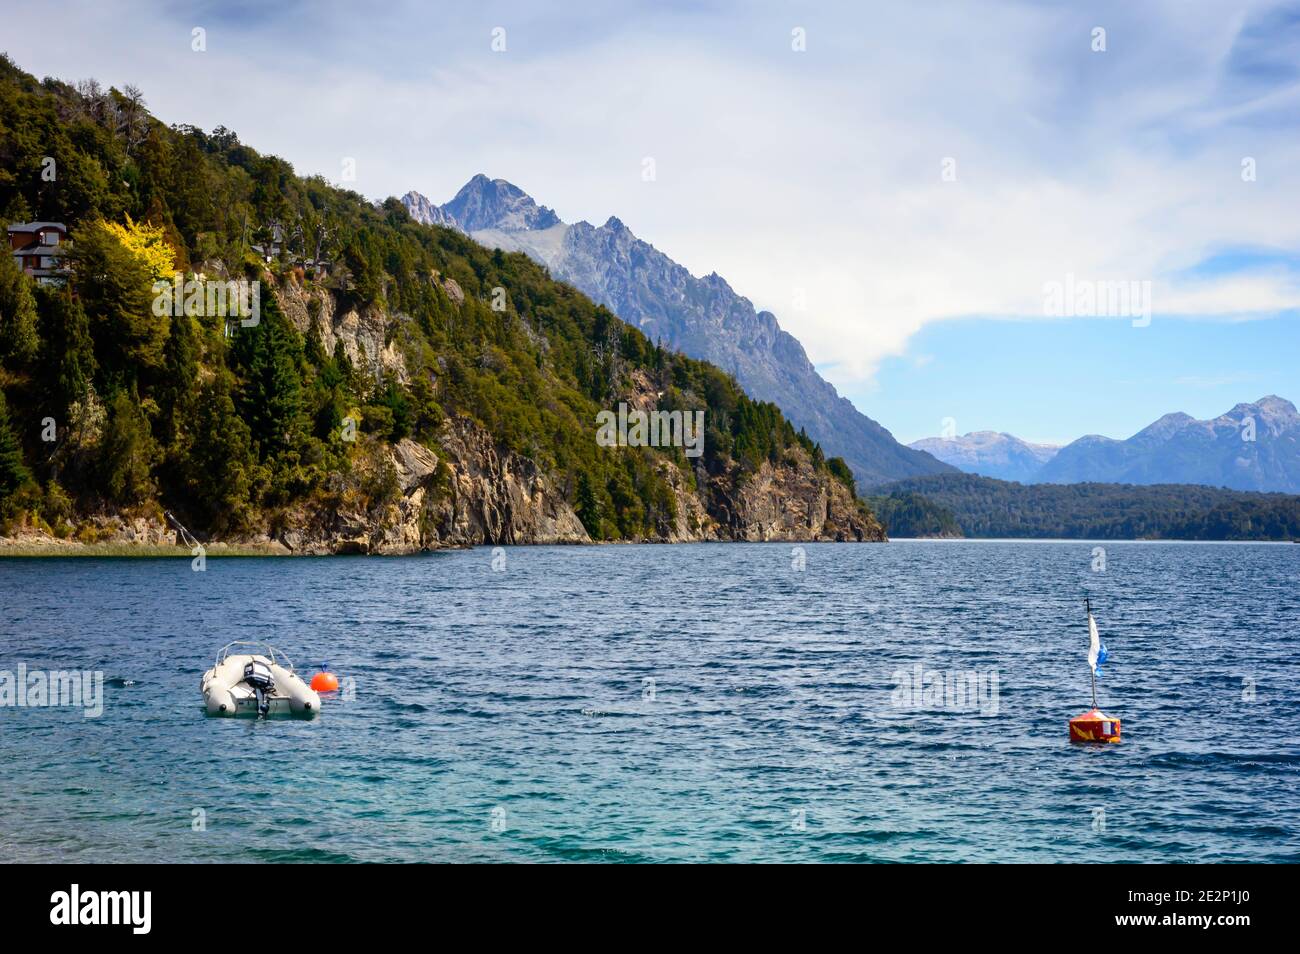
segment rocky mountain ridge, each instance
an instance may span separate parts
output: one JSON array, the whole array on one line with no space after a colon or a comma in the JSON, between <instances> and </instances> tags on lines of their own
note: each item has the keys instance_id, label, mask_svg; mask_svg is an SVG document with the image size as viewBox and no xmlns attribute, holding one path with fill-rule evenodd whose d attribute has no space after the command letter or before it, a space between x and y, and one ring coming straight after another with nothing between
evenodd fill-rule
<instances>
[{"instance_id":1,"label":"rocky mountain ridge","mask_svg":"<svg viewBox=\"0 0 1300 954\"><path fill-rule=\"evenodd\" d=\"M1199 420L1184 412L1167 413L1126 440L1090 434L1061 447L1028 443L1007 433L977 432L958 438L928 438L912 443L968 473L1023 483L1189 484L1245 491L1300 493L1300 414L1291 402L1272 394L1252 402L1243 402L1213 419Z\"/></svg>"},{"instance_id":2,"label":"rocky mountain ridge","mask_svg":"<svg viewBox=\"0 0 1300 954\"><path fill-rule=\"evenodd\" d=\"M1065 447L1037 473L1036 480L1051 483L1073 483L1083 481L1141 484L1177 483L1227 487L1235 490L1300 493L1300 414L1292 403L1273 394L1253 402L1241 403L1213 419L1200 420L1181 412L1165 415L1125 441L1093 435L1078 439Z\"/></svg>"},{"instance_id":3,"label":"rocky mountain ridge","mask_svg":"<svg viewBox=\"0 0 1300 954\"><path fill-rule=\"evenodd\" d=\"M963 471L1009 481L1031 482L1046 463L1060 450L1059 446L1027 442L1009 434L990 431L977 431L960 436L927 438L912 442L909 446L929 453L938 459Z\"/></svg>"},{"instance_id":4,"label":"rocky mountain ridge","mask_svg":"<svg viewBox=\"0 0 1300 954\"><path fill-rule=\"evenodd\" d=\"M667 347L714 364L733 374L750 396L777 404L788 418L831 454L844 457L861 486L912 476L956 471L927 453L900 445L884 427L862 414L818 374L799 341L781 328L773 313L758 310L716 273L699 278L633 233L613 215L599 228L584 221L568 225L513 184L477 174L452 200L439 207L414 190L401 200L416 221L456 227L486 246L524 252L547 267L555 278L569 283Z\"/></svg>"}]
</instances>

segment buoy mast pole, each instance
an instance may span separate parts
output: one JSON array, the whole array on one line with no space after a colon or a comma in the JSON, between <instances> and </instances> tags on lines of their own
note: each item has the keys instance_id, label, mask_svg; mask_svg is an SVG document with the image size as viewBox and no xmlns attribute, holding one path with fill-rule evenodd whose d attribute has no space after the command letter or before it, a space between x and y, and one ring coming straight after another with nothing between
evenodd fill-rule
<instances>
[{"instance_id":1,"label":"buoy mast pole","mask_svg":"<svg viewBox=\"0 0 1300 954\"><path fill-rule=\"evenodd\" d=\"M1096 679L1095 670L1090 663L1090 669L1092 693L1092 708L1097 709L1096 686ZM1091 620L1091 615L1090 598L1085 597L1085 602L1087 615Z\"/></svg>"}]
</instances>

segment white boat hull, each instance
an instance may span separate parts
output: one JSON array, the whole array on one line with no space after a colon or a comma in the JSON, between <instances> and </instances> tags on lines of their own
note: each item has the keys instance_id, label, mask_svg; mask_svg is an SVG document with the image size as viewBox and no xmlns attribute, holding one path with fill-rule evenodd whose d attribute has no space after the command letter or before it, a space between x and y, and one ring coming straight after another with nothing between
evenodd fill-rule
<instances>
[{"instance_id":1,"label":"white boat hull","mask_svg":"<svg viewBox=\"0 0 1300 954\"><path fill-rule=\"evenodd\" d=\"M321 704L319 695L294 672L263 655L229 655L202 676L201 691L208 716L258 716L256 693L244 679L245 666L250 662L256 661L268 667L274 678L274 689L265 697L268 704L267 716L293 716L312 717L320 711Z\"/></svg>"}]
</instances>

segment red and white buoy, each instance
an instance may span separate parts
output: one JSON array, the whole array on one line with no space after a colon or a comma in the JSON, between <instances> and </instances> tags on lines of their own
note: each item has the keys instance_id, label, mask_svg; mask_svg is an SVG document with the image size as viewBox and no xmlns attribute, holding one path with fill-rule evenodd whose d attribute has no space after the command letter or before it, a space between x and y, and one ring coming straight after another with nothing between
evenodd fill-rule
<instances>
[{"instance_id":1,"label":"red and white buoy","mask_svg":"<svg viewBox=\"0 0 1300 954\"><path fill-rule=\"evenodd\" d=\"M1070 742L1120 742L1120 720L1105 715L1096 707L1069 720Z\"/></svg>"}]
</instances>

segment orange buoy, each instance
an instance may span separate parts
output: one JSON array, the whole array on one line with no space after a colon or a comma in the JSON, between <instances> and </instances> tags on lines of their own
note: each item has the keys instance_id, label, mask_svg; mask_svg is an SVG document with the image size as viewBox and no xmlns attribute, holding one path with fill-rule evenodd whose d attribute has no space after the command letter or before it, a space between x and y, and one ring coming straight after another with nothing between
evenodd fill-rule
<instances>
[{"instance_id":1,"label":"orange buoy","mask_svg":"<svg viewBox=\"0 0 1300 954\"><path fill-rule=\"evenodd\" d=\"M1121 724L1119 719L1113 719L1105 715L1096 707L1068 721L1071 742L1097 742L1118 743L1120 739Z\"/></svg>"},{"instance_id":2,"label":"orange buoy","mask_svg":"<svg viewBox=\"0 0 1300 954\"><path fill-rule=\"evenodd\" d=\"M339 683L337 677L328 671L323 670L314 675L310 685L313 690L317 692L330 692L337 691L339 687Z\"/></svg>"}]
</instances>

